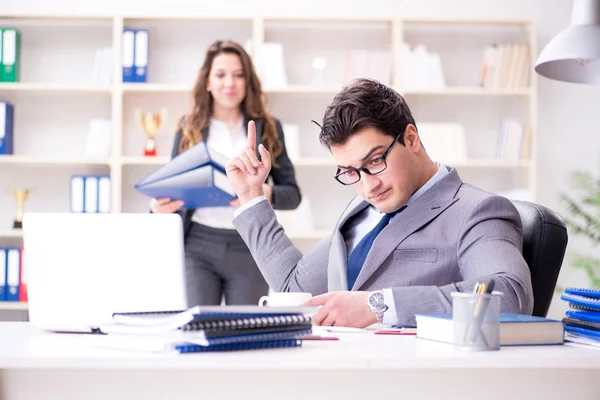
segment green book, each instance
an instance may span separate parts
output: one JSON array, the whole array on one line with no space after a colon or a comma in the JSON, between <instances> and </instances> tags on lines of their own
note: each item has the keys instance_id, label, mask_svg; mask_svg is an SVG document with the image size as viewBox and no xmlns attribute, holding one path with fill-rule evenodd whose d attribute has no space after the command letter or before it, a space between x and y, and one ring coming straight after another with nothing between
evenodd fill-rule
<instances>
[{"instance_id":1,"label":"green book","mask_svg":"<svg viewBox=\"0 0 600 400\"><path fill-rule=\"evenodd\" d=\"M10 28L4 28L2 34L2 51L3 75L2 77L4 82L19 82L19 73L20 37L19 33L16 29Z\"/></svg>"},{"instance_id":2,"label":"green book","mask_svg":"<svg viewBox=\"0 0 600 400\"><path fill-rule=\"evenodd\" d=\"M2 47L3 41L2 39L3 35L3 30L4 29L0 28L0 82L4 82L4 65L2 60L3 58L3 45Z\"/></svg>"}]
</instances>

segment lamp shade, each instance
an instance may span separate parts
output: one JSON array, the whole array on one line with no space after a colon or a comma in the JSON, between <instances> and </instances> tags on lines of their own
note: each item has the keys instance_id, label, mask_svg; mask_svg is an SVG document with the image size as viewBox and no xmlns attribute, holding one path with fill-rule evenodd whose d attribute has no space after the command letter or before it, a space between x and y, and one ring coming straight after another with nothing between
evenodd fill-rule
<instances>
[{"instance_id":1,"label":"lamp shade","mask_svg":"<svg viewBox=\"0 0 600 400\"><path fill-rule=\"evenodd\" d=\"M575 0L570 26L553 38L540 53L534 70L539 74L548 78L566 82L592 84L600 84L600 0Z\"/></svg>"}]
</instances>

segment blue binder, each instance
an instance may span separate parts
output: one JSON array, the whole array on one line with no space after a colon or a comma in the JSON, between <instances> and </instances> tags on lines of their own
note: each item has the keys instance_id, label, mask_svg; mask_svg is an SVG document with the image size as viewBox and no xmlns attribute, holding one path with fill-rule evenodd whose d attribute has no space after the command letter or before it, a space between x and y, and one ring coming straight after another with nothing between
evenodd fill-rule
<instances>
[{"instance_id":1,"label":"blue binder","mask_svg":"<svg viewBox=\"0 0 600 400\"><path fill-rule=\"evenodd\" d=\"M3 248L0 248L0 301L6 301L7 285L7 249Z\"/></svg>"},{"instance_id":2,"label":"blue binder","mask_svg":"<svg viewBox=\"0 0 600 400\"><path fill-rule=\"evenodd\" d=\"M589 296L583 296L574 294L570 294L565 292L561 295L561 299L568 302L570 307L574 309L585 310L591 311L600 312L600 298Z\"/></svg>"},{"instance_id":3,"label":"blue binder","mask_svg":"<svg viewBox=\"0 0 600 400\"><path fill-rule=\"evenodd\" d=\"M228 182L225 170L225 164L227 160L223 155L209 148L206 143L202 142L173 158L170 162L136 184L134 188L144 195L155 198L169 198L173 200L182 200L184 204L183 208L190 209L204 207L229 206L230 202L237 197Z\"/></svg>"},{"instance_id":4,"label":"blue binder","mask_svg":"<svg viewBox=\"0 0 600 400\"><path fill-rule=\"evenodd\" d=\"M9 103L4 101L0 101L0 155L13 155L13 135L14 113L14 107Z\"/></svg>"},{"instance_id":5,"label":"blue binder","mask_svg":"<svg viewBox=\"0 0 600 400\"><path fill-rule=\"evenodd\" d=\"M21 257L19 248L6 248L6 272L5 295L5 301L19 302L20 273L21 268L20 267Z\"/></svg>"},{"instance_id":6,"label":"blue binder","mask_svg":"<svg viewBox=\"0 0 600 400\"><path fill-rule=\"evenodd\" d=\"M134 69L135 53L135 30L129 29L124 29L122 39L122 47L123 45L122 54L122 82L127 83L135 82L135 73Z\"/></svg>"},{"instance_id":7,"label":"blue binder","mask_svg":"<svg viewBox=\"0 0 600 400\"><path fill-rule=\"evenodd\" d=\"M135 30L135 40L134 63L134 81L139 83L143 83L147 82L148 61L149 41L149 37L148 30Z\"/></svg>"}]
</instances>

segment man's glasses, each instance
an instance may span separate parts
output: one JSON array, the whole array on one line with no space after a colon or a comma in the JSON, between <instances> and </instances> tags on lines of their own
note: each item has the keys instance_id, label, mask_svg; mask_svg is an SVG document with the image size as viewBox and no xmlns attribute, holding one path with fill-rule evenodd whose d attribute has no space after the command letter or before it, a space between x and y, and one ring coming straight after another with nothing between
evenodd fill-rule
<instances>
[{"instance_id":1,"label":"man's glasses","mask_svg":"<svg viewBox=\"0 0 600 400\"><path fill-rule=\"evenodd\" d=\"M364 165L359 168L350 168L341 172L339 167L334 178L343 185L351 185L357 183L361 178L361 171L369 175L375 175L384 171L387 167L387 163L386 159L394 145L395 145L402 133L401 132L394 140L384 153L383 155L370 160Z\"/></svg>"}]
</instances>

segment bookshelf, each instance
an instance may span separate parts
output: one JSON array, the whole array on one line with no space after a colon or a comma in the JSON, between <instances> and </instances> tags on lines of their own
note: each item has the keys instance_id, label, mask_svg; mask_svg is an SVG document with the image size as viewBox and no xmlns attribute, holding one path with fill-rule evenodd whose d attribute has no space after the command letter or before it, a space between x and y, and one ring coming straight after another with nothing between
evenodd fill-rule
<instances>
[{"instance_id":1,"label":"bookshelf","mask_svg":"<svg viewBox=\"0 0 600 400\"><path fill-rule=\"evenodd\" d=\"M191 90L207 46L216 38L228 38L243 44L251 44L253 60L258 71L265 61L260 52L264 42L281 42L284 48L284 60L288 85L280 88L265 88L270 111L285 124L297 125L299 134L299 158L293 160L303 197L310 202L313 227L288 233L301 250L306 250L330 232L347 200L355 194L352 188L336 185L332 177L335 167L331 157L318 141L318 128L309 121L321 119L325 108L343 85L348 52L364 49L387 52L391 55L391 86L405 96L418 122L453 122L464 124L469 158L454 165L464 180L491 191L500 192L516 188L526 191L533 201L536 193L537 89L536 75L530 73L527 87L505 88L479 87L479 80L485 46L491 43L517 42L530 44L531 66L536 54L536 28L530 20L441 19L363 18L268 16L118 16L78 17L65 15L0 16L0 26L16 27L21 33L21 78L19 83L0 83L0 98L15 105L15 155L0 157L0 179L3 183L0 195L0 246L18 245L22 239L21 231L10 229L16 206L9 191L16 187L31 187L33 191L25 205L26 211L49 212L69 212L69 176L79 174L107 174L111 176L111 212L147 212L149 200L133 190L133 184L169 160L176 118L190 109ZM446 87L434 89L409 89L403 80L406 63L402 50L403 42L412 46L421 44L440 55ZM124 27L148 29L150 38L148 83L121 83L121 34ZM531 129L531 151L528 157L515 160L498 159L494 154L501 117L513 116ZM145 136L134 120L134 110L157 111L163 106L168 108L168 119L156 138L158 157L142 157ZM93 117L111 120L112 136L110 157L99 159L83 157L89 122ZM113 84L94 84L92 73L96 48L110 45L115 55L112 65ZM324 57L328 64L316 80L311 64L315 57ZM0 304L0 308L18 306Z\"/></svg>"}]
</instances>

